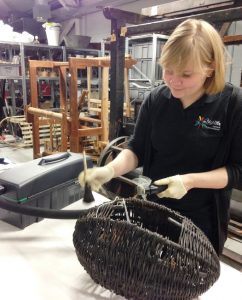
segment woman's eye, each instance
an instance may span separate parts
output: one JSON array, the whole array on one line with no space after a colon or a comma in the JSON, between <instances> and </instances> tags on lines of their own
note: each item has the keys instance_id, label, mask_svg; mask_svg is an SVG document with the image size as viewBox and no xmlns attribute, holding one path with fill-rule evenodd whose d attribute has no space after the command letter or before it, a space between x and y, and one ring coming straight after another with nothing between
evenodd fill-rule
<instances>
[{"instance_id":1,"label":"woman's eye","mask_svg":"<svg viewBox=\"0 0 242 300\"><path fill-rule=\"evenodd\" d=\"M165 73L168 75L172 75L174 73L170 70L165 70Z\"/></svg>"},{"instance_id":2,"label":"woman's eye","mask_svg":"<svg viewBox=\"0 0 242 300\"><path fill-rule=\"evenodd\" d=\"M186 78L192 77L191 76L191 74L183 74L182 76Z\"/></svg>"}]
</instances>

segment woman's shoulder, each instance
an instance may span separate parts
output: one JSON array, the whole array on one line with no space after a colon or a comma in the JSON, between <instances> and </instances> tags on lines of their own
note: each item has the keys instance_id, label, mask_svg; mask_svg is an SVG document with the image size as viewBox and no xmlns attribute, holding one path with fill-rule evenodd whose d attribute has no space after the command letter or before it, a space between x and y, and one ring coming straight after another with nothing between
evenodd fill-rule
<instances>
[{"instance_id":1,"label":"woman's shoulder","mask_svg":"<svg viewBox=\"0 0 242 300\"><path fill-rule=\"evenodd\" d=\"M156 105L161 105L171 98L171 94L170 89L164 84L162 84L152 89L149 94L146 98L143 104L145 106L150 109L156 107Z\"/></svg>"},{"instance_id":2,"label":"woman's shoulder","mask_svg":"<svg viewBox=\"0 0 242 300\"><path fill-rule=\"evenodd\" d=\"M223 105L225 106L230 105L231 107L230 103L233 103L233 106L241 106L242 104L242 88L239 87L233 84L228 82L229 83L225 83L225 85L222 91L216 94L208 95L206 96L205 101L209 103L214 101L215 105Z\"/></svg>"},{"instance_id":3,"label":"woman's shoulder","mask_svg":"<svg viewBox=\"0 0 242 300\"><path fill-rule=\"evenodd\" d=\"M169 88L164 84L162 84L158 86L153 88L150 93L148 99L149 97L148 102L151 102L149 103L153 104L157 102L161 103L162 101L165 102L165 100L169 100L171 97L171 92Z\"/></svg>"},{"instance_id":4,"label":"woman's shoulder","mask_svg":"<svg viewBox=\"0 0 242 300\"><path fill-rule=\"evenodd\" d=\"M237 98L237 100L238 100L242 101L242 88L238 86L237 86L234 84L227 82L225 85L223 93L226 94L230 93L231 96Z\"/></svg>"},{"instance_id":5,"label":"woman's shoulder","mask_svg":"<svg viewBox=\"0 0 242 300\"><path fill-rule=\"evenodd\" d=\"M171 96L171 92L170 90L165 83L162 83L162 84L156 87L151 90L151 95L153 95L153 97L157 97L162 96L168 98L172 97Z\"/></svg>"},{"instance_id":6,"label":"woman's shoulder","mask_svg":"<svg viewBox=\"0 0 242 300\"><path fill-rule=\"evenodd\" d=\"M230 97L229 102L233 105L229 105L232 106L236 110L238 110L242 112L242 88L235 85L231 83L226 83L224 91L228 93L228 90L230 90Z\"/></svg>"},{"instance_id":7,"label":"woman's shoulder","mask_svg":"<svg viewBox=\"0 0 242 300\"><path fill-rule=\"evenodd\" d=\"M226 83L224 91L224 94L228 96L227 97L225 95L222 100L228 99L227 100L227 104L228 102L227 109L227 116L231 119L233 124L237 124L236 121L237 120L242 120L242 88L235 85L231 83ZM228 94L228 90L229 92L230 90L229 95Z\"/></svg>"}]
</instances>

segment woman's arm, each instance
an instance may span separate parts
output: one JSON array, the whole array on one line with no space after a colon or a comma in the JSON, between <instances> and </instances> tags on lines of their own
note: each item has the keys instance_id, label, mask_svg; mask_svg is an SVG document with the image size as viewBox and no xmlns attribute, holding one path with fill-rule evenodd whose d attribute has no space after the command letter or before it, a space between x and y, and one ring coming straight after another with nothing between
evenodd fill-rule
<instances>
[{"instance_id":1,"label":"woman's arm","mask_svg":"<svg viewBox=\"0 0 242 300\"><path fill-rule=\"evenodd\" d=\"M198 173L192 173L188 174L180 175L182 179L184 185L187 190L188 191L193 188L198 188L217 189L221 189L226 187L228 183L228 175L227 171L225 167L222 167L211 171Z\"/></svg>"},{"instance_id":2,"label":"woman's arm","mask_svg":"<svg viewBox=\"0 0 242 300\"><path fill-rule=\"evenodd\" d=\"M190 189L197 188L217 189L221 189L227 186L228 182L228 174L226 168L222 167L211 171L198 173L192 173L180 175L177 175L165 178L155 181L155 184L160 185L168 185L167 189L157 195L161 198L165 197L177 199L181 199Z\"/></svg>"},{"instance_id":3,"label":"woman's arm","mask_svg":"<svg viewBox=\"0 0 242 300\"><path fill-rule=\"evenodd\" d=\"M98 191L103 184L109 181L113 178L124 174L136 168L138 164L138 160L136 155L130 150L124 148L115 159L106 165L101 167L92 168L88 168L85 172L81 172L78 178L81 186L84 187L87 183L93 191Z\"/></svg>"},{"instance_id":4,"label":"woman's arm","mask_svg":"<svg viewBox=\"0 0 242 300\"><path fill-rule=\"evenodd\" d=\"M123 149L116 158L107 165L110 166L113 168L114 172L114 177L116 177L127 173L135 169L138 165L138 159L134 152L128 149Z\"/></svg>"}]
</instances>

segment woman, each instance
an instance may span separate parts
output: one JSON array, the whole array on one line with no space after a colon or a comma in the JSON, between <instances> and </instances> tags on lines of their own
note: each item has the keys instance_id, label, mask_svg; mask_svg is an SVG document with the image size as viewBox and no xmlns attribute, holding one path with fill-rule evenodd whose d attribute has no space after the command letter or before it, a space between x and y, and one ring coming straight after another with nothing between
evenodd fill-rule
<instances>
[{"instance_id":1,"label":"woman","mask_svg":"<svg viewBox=\"0 0 242 300\"><path fill-rule=\"evenodd\" d=\"M202 20L188 19L179 25L171 35L163 48L160 62L163 70L163 77L165 84L154 89L142 104L133 135L130 140L127 148L120 153L115 160L103 167L88 170L86 179L94 190L98 190L101 185L115 177L126 173L139 166L143 166L143 174L151 178L158 185L168 184L168 188L157 195L152 196L150 200L159 203L177 211L191 219L207 235L218 254L221 254L226 237L229 218L229 201L232 188L242 189L242 93L240 89L225 83L226 52L222 41L216 30L208 23ZM80 182L83 186L83 177L81 173Z\"/></svg>"}]
</instances>

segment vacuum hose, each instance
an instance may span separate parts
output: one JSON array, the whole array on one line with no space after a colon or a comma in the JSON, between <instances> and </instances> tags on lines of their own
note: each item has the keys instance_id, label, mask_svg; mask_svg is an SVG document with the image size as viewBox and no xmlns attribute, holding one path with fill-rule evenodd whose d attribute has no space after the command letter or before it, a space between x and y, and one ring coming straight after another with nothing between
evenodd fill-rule
<instances>
[{"instance_id":1,"label":"vacuum hose","mask_svg":"<svg viewBox=\"0 0 242 300\"><path fill-rule=\"evenodd\" d=\"M34 207L29 205L22 205L18 203L14 202L9 199L7 199L4 195L6 188L4 185L0 185L0 208L13 212L19 213L24 215L28 215L36 217L46 218L53 219L77 219L81 216L88 214L88 212L90 212L92 208L81 210L67 210L51 209L47 209L38 207ZM92 193L90 186L86 184L84 188L84 193L83 202L88 203L94 202L96 200L95 199Z\"/></svg>"},{"instance_id":2,"label":"vacuum hose","mask_svg":"<svg viewBox=\"0 0 242 300\"><path fill-rule=\"evenodd\" d=\"M0 198L0 208L4 209L9 211L31 216L44 218L57 219L77 219L81 216L85 215L89 212L94 208L92 208L81 210L65 210L47 209L38 207L34 207L26 205L21 205L17 203L12 202L1 197Z\"/></svg>"}]
</instances>

